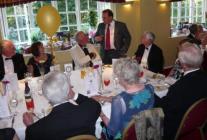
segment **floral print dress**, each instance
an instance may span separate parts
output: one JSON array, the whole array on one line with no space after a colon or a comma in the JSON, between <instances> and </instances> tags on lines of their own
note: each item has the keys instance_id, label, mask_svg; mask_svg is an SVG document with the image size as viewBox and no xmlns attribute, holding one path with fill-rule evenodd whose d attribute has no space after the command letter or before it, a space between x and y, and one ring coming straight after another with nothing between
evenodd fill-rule
<instances>
[{"instance_id":1,"label":"floral print dress","mask_svg":"<svg viewBox=\"0 0 207 140\"><path fill-rule=\"evenodd\" d=\"M153 107L154 103L154 90L152 86L150 85L145 85L145 88L142 90L134 93L130 93L130 94L126 92L125 91L116 96L112 99L111 114L110 121L107 127L103 129L103 132L107 138L108 139L121 139L123 130L125 128L132 118L132 116L137 114L141 111L149 109Z\"/></svg>"}]
</instances>

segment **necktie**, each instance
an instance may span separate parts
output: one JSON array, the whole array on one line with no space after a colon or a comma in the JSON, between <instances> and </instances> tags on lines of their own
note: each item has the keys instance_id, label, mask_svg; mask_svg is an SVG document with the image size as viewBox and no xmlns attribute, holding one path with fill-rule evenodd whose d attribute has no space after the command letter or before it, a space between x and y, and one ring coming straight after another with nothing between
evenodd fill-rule
<instances>
[{"instance_id":1,"label":"necktie","mask_svg":"<svg viewBox=\"0 0 207 140\"><path fill-rule=\"evenodd\" d=\"M105 50L110 50L110 27L109 29L110 25L109 23L107 27L106 33L105 46Z\"/></svg>"}]
</instances>

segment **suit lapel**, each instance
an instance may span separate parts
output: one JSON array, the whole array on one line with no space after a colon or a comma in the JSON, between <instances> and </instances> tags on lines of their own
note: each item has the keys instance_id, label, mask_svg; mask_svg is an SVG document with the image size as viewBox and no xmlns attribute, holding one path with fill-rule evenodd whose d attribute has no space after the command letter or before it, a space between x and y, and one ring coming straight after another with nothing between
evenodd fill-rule
<instances>
[{"instance_id":1,"label":"suit lapel","mask_svg":"<svg viewBox=\"0 0 207 140\"><path fill-rule=\"evenodd\" d=\"M151 48L149 53L147 63L148 61L148 67L150 64L150 60L153 60L153 55L154 53L153 52L155 48L154 49L154 44L152 44Z\"/></svg>"},{"instance_id":2,"label":"suit lapel","mask_svg":"<svg viewBox=\"0 0 207 140\"><path fill-rule=\"evenodd\" d=\"M114 21L114 27L115 25L114 30L114 42L116 42L116 39L115 39L117 36L118 30L117 23L118 22Z\"/></svg>"},{"instance_id":3,"label":"suit lapel","mask_svg":"<svg viewBox=\"0 0 207 140\"><path fill-rule=\"evenodd\" d=\"M2 75L6 74L5 73L4 67L4 63L2 55L1 54L0 61L0 68L1 66Z\"/></svg>"},{"instance_id":4,"label":"suit lapel","mask_svg":"<svg viewBox=\"0 0 207 140\"><path fill-rule=\"evenodd\" d=\"M17 61L15 57L16 56L15 54L12 58L14 69L14 73L17 73L16 69L17 70L16 66L17 68L17 62L16 64Z\"/></svg>"}]
</instances>

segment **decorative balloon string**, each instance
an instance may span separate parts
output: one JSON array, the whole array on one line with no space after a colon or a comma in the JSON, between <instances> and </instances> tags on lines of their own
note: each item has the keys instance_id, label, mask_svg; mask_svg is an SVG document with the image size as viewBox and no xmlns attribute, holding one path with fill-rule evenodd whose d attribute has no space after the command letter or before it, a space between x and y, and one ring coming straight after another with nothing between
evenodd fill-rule
<instances>
[{"instance_id":1,"label":"decorative balloon string","mask_svg":"<svg viewBox=\"0 0 207 140\"><path fill-rule=\"evenodd\" d=\"M54 58L55 55L53 46L53 42L52 38L53 36L57 31L59 27L61 22L61 18L58 12L55 7L54 7L50 5L47 5L42 7L38 10L36 18L37 22L37 23L43 33L47 34L47 35L49 38L49 45L51 50L51 54ZM53 65L55 62L55 57L53 60Z\"/></svg>"}]
</instances>

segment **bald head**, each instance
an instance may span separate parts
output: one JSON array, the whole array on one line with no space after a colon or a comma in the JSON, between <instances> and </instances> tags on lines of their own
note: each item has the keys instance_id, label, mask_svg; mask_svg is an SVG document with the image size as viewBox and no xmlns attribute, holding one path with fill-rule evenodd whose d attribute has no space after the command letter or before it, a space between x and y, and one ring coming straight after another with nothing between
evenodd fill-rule
<instances>
[{"instance_id":1,"label":"bald head","mask_svg":"<svg viewBox=\"0 0 207 140\"><path fill-rule=\"evenodd\" d=\"M3 40L1 46L2 44L2 54L6 56L7 57L13 57L11 56L15 55L15 48L13 42L9 40Z\"/></svg>"}]
</instances>

